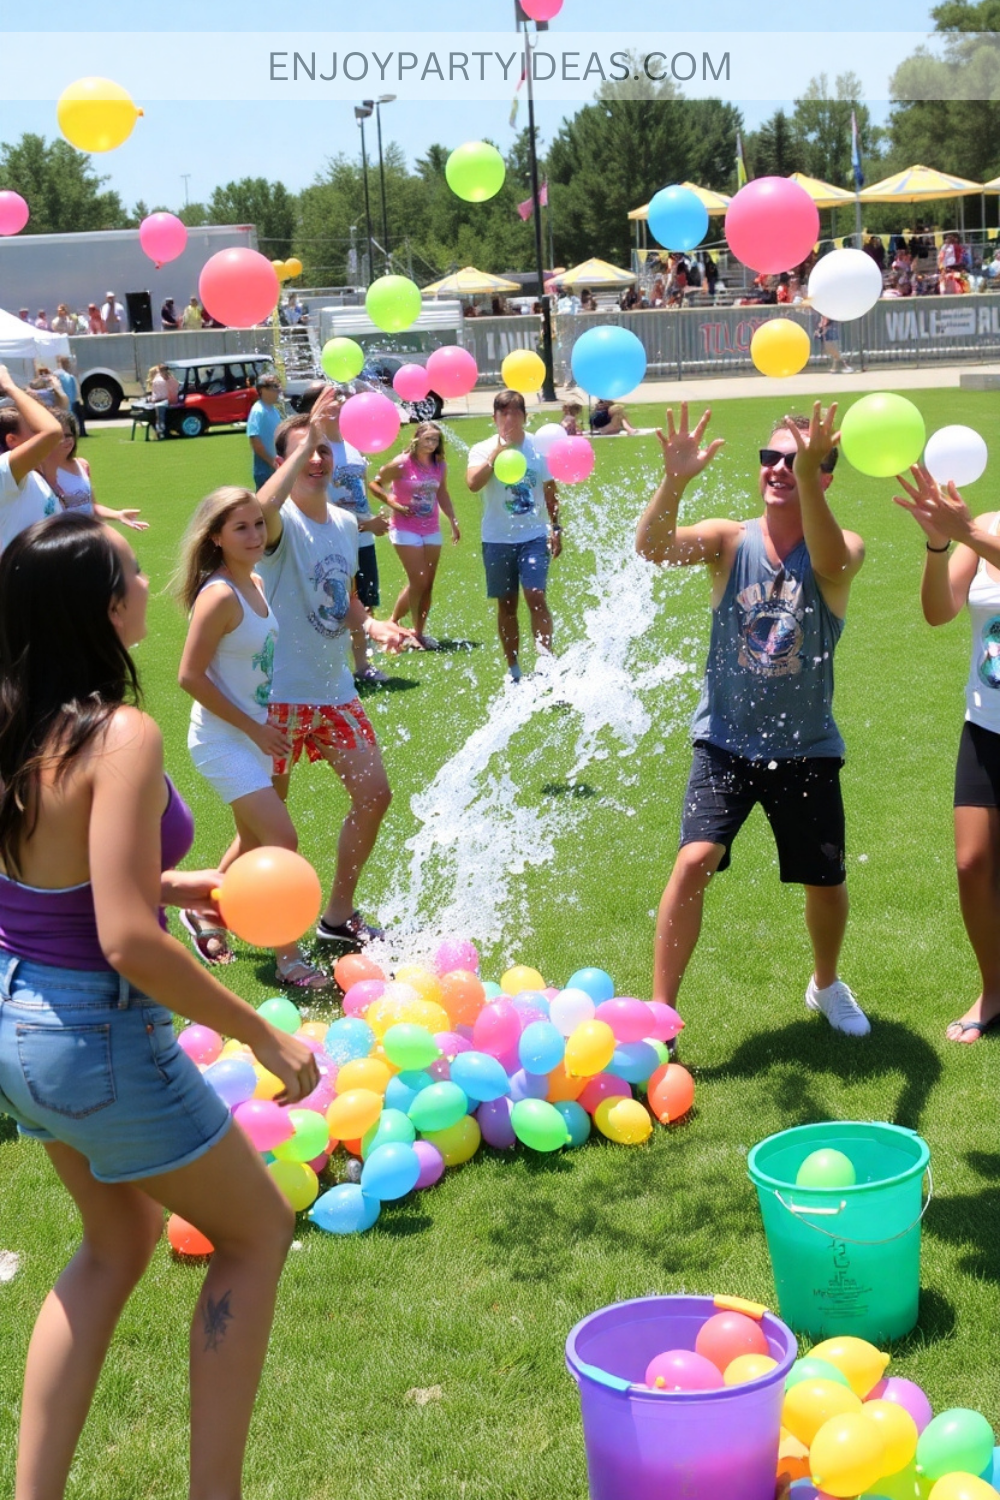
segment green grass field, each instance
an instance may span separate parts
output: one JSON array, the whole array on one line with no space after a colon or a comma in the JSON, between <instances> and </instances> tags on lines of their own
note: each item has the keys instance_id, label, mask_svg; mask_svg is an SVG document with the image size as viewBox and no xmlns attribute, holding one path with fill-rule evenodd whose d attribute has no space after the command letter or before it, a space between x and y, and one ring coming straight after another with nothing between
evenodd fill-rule
<instances>
[{"instance_id":1,"label":"green grass field","mask_svg":"<svg viewBox=\"0 0 1000 1500\"><path fill-rule=\"evenodd\" d=\"M343 1241L302 1224L285 1276L248 1458L247 1497L272 1500L583 1500L587 1488L578 1399L562 1362L565 1336L578 1318L615 1299L682 1290L774 1299L764 1237L745 1162L748 1148L773 1131L826 1117L889 1120L919 1131L932 1146L936 1198L925 1219L920 1327L894 1351L892 1370L923 1383L936 1408L969 1404L1000 1422L1000 1379L991 1355L1000 1313L1000 1146L977 1138L977 1119L996 1120L996 1047L946 1045L943 1028L975 997L978 976L960 922L952 857L951 788L968 656L967 622L931 632L917 601L924 543L915 525L891 503L893 484L863 479L843 463L830 496L836 513L868 543L837 660L837 717L845 737L851 920L841 968L874 1023L867 1042L838 1037L802 1005L810 964L799 889L780 886L769 830L756 814L736 845L733 868L709 890L704 936L684 985L682 1054L699 1085L692 1118L636 1150L598 1141L556 1158L485 1152L430 1192L386 1209L373 1232ZM449 422L452 492L465 535L444 553L430 629L457 649L394 661L392 687L367 698L396 795L360 893L367 911L406 924L454 927L481 943L486 978L521 959L558 984L586 962L608 968L622 993L648 996L653 914L672 860L689 757L687 735L708 633L708 581L696 571L660 576L632 557L632 531L658 471L655 438L604 441L589 485L563 494L566 552L552 572L557 672L508 690L478 555L478 501L464 490L464 450L489 430L485 418ZM84 444L102 502L141 506L154 527L133 540L154 587L149 638L137 653L149 707L165 731L168 767L198 816L193 863L213 864L230 837L229 814L192 769L185 746L189 704L174 683L185 622L163 590L192 504L212 487L248 477L247 442L240 434L145 446L116 428ZM164 1242L119 1328L69 1487L77 1500L144 1500L185 1494L187 1326L202 1271L173 1260ZM21 1272L0 1290L0 1490L11 1493L21 1370L35 1310L77 1241L77 1223L40 1150L0 1123L0 1247L21 1254ZM718 403L712 428L729 443L687 506L688 516L756 514L756 451L788 404L780 397ZM328 879L345 798L323 767L296 772L291 802L306 854ZM914 393L930 428L968 421L1000 452L1000 415L994 398L950 391ZM226 976L253 1002L274 989L265 958L245 950ZM384 615L402 578L390 546L379 543ZM974 510L994 508L992 472L969 494ZM441 1396L421 1406L407 1392L437 1386ZM636 406L632 419L650 426L660 414Z\"/></svg>"}]
</instances>

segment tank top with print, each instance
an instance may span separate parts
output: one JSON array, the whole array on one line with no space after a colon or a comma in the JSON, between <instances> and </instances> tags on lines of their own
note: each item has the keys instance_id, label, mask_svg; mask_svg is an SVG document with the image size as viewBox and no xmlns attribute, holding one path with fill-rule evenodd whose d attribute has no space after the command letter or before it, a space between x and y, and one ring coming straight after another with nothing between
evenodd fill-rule
<instances>
[{"instance_id":1,"label":"tank top with print","mask_svg":"<svg viewBox=\"0 0 1000 1500\"><path fill-rule=\"evenodd\" d=\"M205 588L221 585L229 587L242 609L242 618L236 629L222 637L206 675L225 697L253 719L261 723L266 722L278 626L277 619L268 604L266 616L259 616L252 610L231 581L220 575L206 581ZM233 728L196 701L191 708L191 724L200 728L223 729L227 735L233 734Z\"/></svg>"},{"instance_id":2,"label":"tank top with print","mask_svg":"<svg viewBox=\"0 0 1000 1500\"><path fill-rule=\"evenodd\" d=\"M969 676L966 687L966 720L1000 735L1000 582L990 577L985 560L981 559L969 590L968 603L972 629L972 651ZM1000 535L1000 512L990 527L990 535Z\"/></svg>"}]
</instances>

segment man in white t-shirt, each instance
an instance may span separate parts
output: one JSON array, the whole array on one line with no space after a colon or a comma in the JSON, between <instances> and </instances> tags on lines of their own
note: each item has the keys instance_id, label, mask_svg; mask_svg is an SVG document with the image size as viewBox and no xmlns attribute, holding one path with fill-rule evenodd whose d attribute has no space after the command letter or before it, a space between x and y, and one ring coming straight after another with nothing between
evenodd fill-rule
<instances>
[{"instance_id":1,"label":"man in white t-shirt","mask_svg":"<svg viewBox=\"0 0 1000 1500\"><path fill-rule=\"evenodd\" d=\"M104 323L106 332L111 333L126 332L125 309L121 303L117 301L114 291L109 290L106 295L106 300L101 309L101 317Z\"/></svg>"},{"instance_id":2,"label":"man in white t-shirt","mask_svg":"<svg viewBox=\"0 0 1000 1500\"><path fill-rule=\"evenodd\" d=\"M274 436L279 467L258 493L267 525L267 551L259 566L269 603L279 622L268 721L286 732L288 753L274 763L276 790L286 798L291 768L305 750L310 761L327 760L340 779L352 803L339 836L336 873L327 905L317 927L317 938L357 949L381 934L355 910L354 897L359 875L373 848L392 797L375 735L356 692L352 671L351 630L360 629L387 649L398 650L415 637L409 629L372 619L357 595L355 581L358 570L358 525L354 517L327 499L334 458L323 431L337 397L333 387L315 402L311 415L301 414L283 421Z\"/></svg>"},{"instance_id":3,"label":"man in white t-shirt","mask_svg":"<svg viewBox=\"0 0 1000 1500\"><path fill-rule=\"evenodd\" d=\"M56 496L37 470L48 454L62 441L63 431L54 414L29 394L16 386L4 366L0 365L0 396L9 398L14 406L0 408L0 552L18 534L36 522L57 513L60 507Z\"/></svg>"},{"instance_id":4,"label":"man in white t-shirt","mask_svg":"<svg viewBox=\"0 0 1000 1500\"><path fill-rule=\"evenodd\" d=\"M482 546L488 597L497 600L499 637L512 682L520 681L519 647L518 588L523 591L537 645L542 650L551 651L553 624L546 597L549 558L559 557L562 548L557 491L544 459L525 432L525 402L522 394L504 389L494 398L494 420L499 437L478 443L469 451L466 481L472 493L483 493ZM496 459L508 447L522 452L527 465L523 478L510 485L502 483L493 472Z\"/></svg>"}]
</instances>

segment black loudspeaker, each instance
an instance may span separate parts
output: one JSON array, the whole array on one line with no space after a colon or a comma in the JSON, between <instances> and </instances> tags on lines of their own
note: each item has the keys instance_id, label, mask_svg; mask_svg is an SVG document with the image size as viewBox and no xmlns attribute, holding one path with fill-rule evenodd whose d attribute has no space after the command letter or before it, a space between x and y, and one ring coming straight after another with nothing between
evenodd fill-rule
<instances>
[{"instance_id":1,"label":"black loudspeaker","mask_svg":"<svg viewBox=\"0 0 1000 1500\"><path fill-rule=\"evenodd\" d=\"M153 324L151 296L148 290L139 292L126 292L125 297L129 327L130 331L134 333L149 333L154 331Z\"/></svg>"}]
</instances>

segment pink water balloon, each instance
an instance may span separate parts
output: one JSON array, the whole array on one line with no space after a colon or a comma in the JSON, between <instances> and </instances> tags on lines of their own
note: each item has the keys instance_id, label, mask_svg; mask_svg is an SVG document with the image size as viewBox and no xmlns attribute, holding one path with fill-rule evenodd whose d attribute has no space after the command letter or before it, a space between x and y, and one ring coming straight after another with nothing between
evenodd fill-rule
<instances>
[{"instance_id":1,"label":"pink water balloon","mask_svg":"<svg viewBox=\"0 0 1000 1500\"><path fill-rule=\"evenodd\" d=\"M591 444L586 438L577 436L563 438L554 442L549 450L546 462L551 476L556 482L571 483L579 483L585 481L593 471L595 463L595 453Z\"/></svg>"},{"instance_id":2,"label":"pink water balloon","mask_svg":"<svg viewBox=\"0 0 1000 1500\"><path fill-rule=\"evenodd\" d=\"M24 198L12 190L1 190L0 195L0 236L11 236L20 233L28 222L30 215L28 205Z\"/></svg>"},{"instance_id":3,"label":"pink water balloon","mask_svg":"<svg viewBox=\"0 0 1000 1500\"><path fill-rule=\"evenodd\" d=\"M480 959L478 951L472 942L462 939L447 939L439 945L434 957L434 967L437 974L442 975L458 970L474 974L478 973Z\"/></svg>"},{"instance_id":4,"label":"pink water balloon","mask_svg":"<svg viewBox=\"0 0 1000 1500\"><path fill-rule=\"evenodd\" d=\"M229 327L250 327L267 319L277 305L280 293L280 285L273 265L260 253L246 247L232 247L212 255L202 269L199 279L199 294L202 304L212 318Z\"/></svg>"},{"instance_id":5,"label":"pink water balloon","mask_svg":"<svg viewBox=\"0 0 1000 1500\"><path fill-rule=\"evenodd\" d=\"M159 267L178 258L186 248L188 236L187 228L177 216L168 212L157 212L144 219L140 225L139 232L140 245L146 255Z\"/></svg>"},{"instance_id":6,"label":"pink water balloon","mask_svg":"<svg viewBox=\"0 0 1000 1500\"><path fill-rule=\"evenodd\" d=\"M921 1387L914 1382L902 1377L888 1377L879 1381L865 1399L888 1401L903 1408L913 1418L919 1434L928 1426L933 1416L931 1404Z\"/></svg>"},{"instance_id":7,"label":"pink water balloon","mask_svg":"<svg viewBox=\"0 0 1000 1500\"><path fill-rule=\"evenodd\" d=\"M434 1034L434 1041L439 1048L444 1058L450 1060L464 1051L472 1050L472 1043L459 1033L452 1031L446 1031Z\"/></svg>"},{"instance_id":8,"label":"pink water balloon","mask_svg":"<svg viewBox=\"0 0 1000 1500\"><path fill-rule=\"evenodd\" d=\"M648 1387L669 1392L719 1390L723 1384L721 1373L710 1360L690 1350L672 1350L657 1355L650 1361L645 1374L645 1383Z\"/></svg>"},{"instance_id":9,"label":"pink water balloon","mask_svg":"<svg viewBox=\"0 0 1000 1500\"><path fill-rule=\"evenodd\" d=\"M628 997L620 997L602 1002L597 1008L594 1018L606 1022L611 1028L618 1042L629 1043L641 1041L650 1036L650 1014L646 1002Z\"/></svg>"},{"instance_id":10,"label":"pink water balloon","mask_svg":"<svg viewBox=\"0 0 1000 1500\"><path fill-rule=\"evenodd\" d=\"M178 1035L178 1045L198 1066L207 1066L219 1057L223 1048L223 1040L220 1034L208 1027L197 1023L192 1023L183 1029Z\"/></svg>"},{"instance_id":11,"label":"pink water balloon","mask_svg":"<svg viewBox=\"0 0 1000 1500\"><path fill-rule=\"evenodd\" d=\"M434 350L428 359L426 369L431 389L444 398L456 398L468 394L474 387L478 378L478 369L474 358L470 352L456 345L450 345Z\"/></svg>"},{"instance_id":12,"label":"pink water balloon","mask_svg":"<svg viewBox=\"0 0 1000 1500\"><path fill-rule=\"evenodd\" d=\"M442 1153L432 1142L418 1140L413 1143L413 1149L420 1162L420 1172L415 1184L415 1190L421 1190L431 1186L441 1179L445 1169L445 1163Z\"/></svg>"},{"instance_id":13,"label":"pink water balloon","mask_svg":"<svg viewBox=\"0 0 1000 1500\"><path fill-rule=\"evenodd\" d=\"M349 1017L358 1016L362 1017L369 1006L381 996L385 988L385 980L361 980L350 986L344 995L343 1006L344 1015Z\"/></svg>"},{"instance_id":14,"label":"pink water balloon","mask_svg":"<svg viewBox=\"0 0 1000 1500\"><path fill-rule=\"evenodd\" d=\"M651 1039L666 1043L675 1038L684 1027L684 1022L674 1008L661 1001L646 1002L647 1008L652 1014L653 1020L651 1028L645 1033L644 1039Z\"/></svg>"},{"instance_id":15,"label":"pink water balloon","mask_svg":"<svg viewBox=\"0 0 1000 1500\"><path fill-rule=\"evenodd\" d=\"M537 22L547 22L555 18L561 10L563 5L563 0L521 0L521 7L528 16Z\"/></svg>"},{"instance_id":16,"label":"pink water balloon","mask_svg":"<svg viewBox=\"0 0 1000 1500\"><path fill-rule=\"evenodd\" d=\"M628 1082L618 1076L606 1073L600 1073L589 1080L579 1095L576 1101L592 1116L600 1104L605 1100L611 1098L632 1098L632 1091Z\"/></svg>"},{"instance_id":17,"label":"pink water balloon","mask_svg":"<svg viewBox=\"0 0 1000 1500\"><path fill-rule=\"evenodd\" d=\"M819 214L814 202L800 185L783 177L761 177L748 182L732 199L725 216L725 236L731 250L738 260L759 273L776 274L793 268L803 262L812 251L819 237L820 227Z\"/></svg>"},{"instance_id":18,"label":"pink water balloon","mask_svg":"<svg viewBox=\"0 0 1000 1500\"><path fill-rule=\"evenodd\" d=\"M427 397L431 388L427 372L423 366L411 363L401 366L393 377L392 384L397 395L403 400L409 402L421 401Z\"/></svg>"},{"instance_id":19,"label":"pink water balloon","mask_svg":"<svg viewBox=\"0 0 1000 1500\"><path fill-rule=\"evenodd\" d=\"M340 427L343 439L365 454L381 452L390 447L398 435L401 423L399 407L381 392L363 392L349 397L340 411Z\"/></svg>"},{"instance_id":20,"label":"pink water balloon","mask_svg":"<svg viewBox=\"0 0 1000 1500\"><path fill-rule=\"evenodd\" d=\"M473 1029L473 1042L476 1049L499 1058L515 1049L521 1033L522 1025L520 1014L509 1000L501 999L486 1004L475 1021Z\"/></svg>"},{"instance_id":21,"label":"pink water balloon","mask_svg":"<svg viewBox=\"0 0 1000 1500\"><path fill-rule=\"evenodd\" d=\"M268 1151L290 1139L294 1133L294 1126L289 1114L272 1101L252 1099L240 1105L233 1112L234 1118L249 1138L255 1149L260 1152Z\"/></svg>"}]
</instances>

